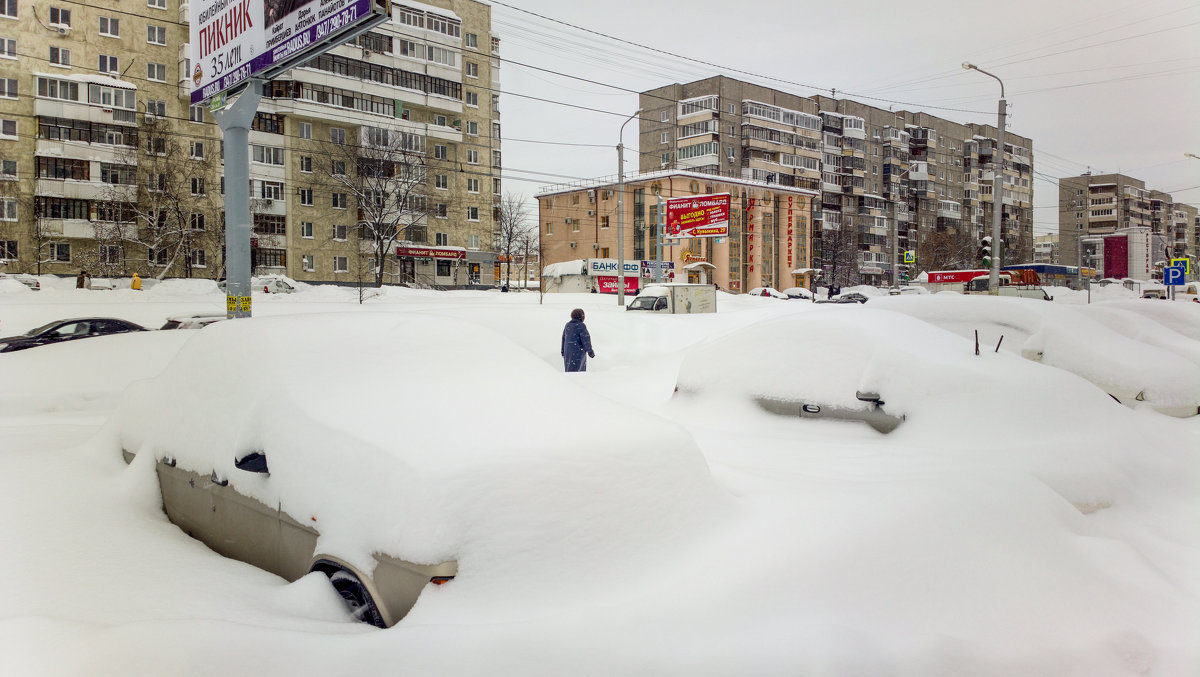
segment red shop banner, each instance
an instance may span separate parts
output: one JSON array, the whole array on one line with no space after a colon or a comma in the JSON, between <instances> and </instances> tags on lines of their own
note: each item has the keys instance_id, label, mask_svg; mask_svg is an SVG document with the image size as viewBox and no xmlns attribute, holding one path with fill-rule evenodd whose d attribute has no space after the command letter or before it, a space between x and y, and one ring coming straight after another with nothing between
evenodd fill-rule
<instances>
[{"instance_id":1,"label":"red shop banner","mask_svg":"<svg viewBox=\"0 0 1200 677\"><path fill-rule=\"evenodd\" d=\"M721 194L701 195L682 198L672 198L667 200L666 210L667 236L674 238L728 237L730 214L730 194Z\"/></svg>"},{"instance_id":2,"label":"red shop banner","mask_svg":"<svg viewBox=\"0 0 1200 677\"><path fill-rule=\"evenodd\" d=\"M598 276L596 279L599 293L607 293L616 294L618 286L616 276ZM624 278L625 282L625 294L637 294L639 278L635 276L628 276Z\"/></svg>"}]
</instances>

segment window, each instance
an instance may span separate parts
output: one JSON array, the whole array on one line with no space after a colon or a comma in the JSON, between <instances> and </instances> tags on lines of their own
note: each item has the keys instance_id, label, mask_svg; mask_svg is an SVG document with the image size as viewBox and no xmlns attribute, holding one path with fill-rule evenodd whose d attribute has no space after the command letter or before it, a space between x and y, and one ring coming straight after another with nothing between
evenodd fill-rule
<instances>
[{"instance_id":1,"label":"window","mask_svg":"<svg viewBox=\"0 0 1200 677\"><path fill-rule=\"evenodd\" d=\"M50 260L58 262L69 262L71 259L71 245L68 243L51 243L49 247Z\"/></svg>"},{"instance_id":2,"label":"window","mask_svg":"<svg viewBox=\"0 0 1200 677\"><path fill-rule=\"evenodd\" d=\"M146 111L146 115L149 117L166 117L166 100L159 100L149 99L145 101Z\"/></svg>"},{"instance_id":3,"label":"window","mask_svg":"<svg viewBox=\"0 0 1200 677\"><path fill-rule=\"evenodd\" d=\"M206 267L206 254L204 250L200 249L191 250L189 256L189 262L191 267L199 267L201 268Z\"/></svg>"},{"instance_id":4,"label":"window","mask_svg":"<svg viewBox=\"0 0 1200 677\"><path fill-rule=\"evenodd\" d=\"M331 203L333 208L342 209L347 208L348 201L346 193L333 192L332 195L332 201Z\"/></svg>"},{"instance_id":5,"label":"window","mask_svg":"<svg viewBox=\"0 0 1200 677\"><path fill-rule=\"evenodd\" d=\"M99 63L98 70L102 73L119 73L118 57L101 54L99 57Z\"/></svg>"},{"instance_id":6,"label":"window","mask_svg":"<svg viewBox=\"0 0 1200 677\"><path fill-rule=\"evenodd\" d=\"M480 193L480 180L477 178L467 178L466 182L467 192L472 193Z\"/></svg>"},{"instance_id":7,"label":"window","mask_svg":"<svg viewBox=\"0 0 1200 677\"><path fill-rule=\"evenodd\" d=\"M301 156L300 161L300 171L306 173L312 173L312 156Z\"/></svg>"},{"instance_id":8,"label":"window","mask_svg":"<svg viewBox=\"0 0 1200 677\"><path fill-rule=\"evenodd\" d=\"M472 207L467 207L467 221L479 221L479 208L475 206L470 206Z\"/></svg>"},{"instance_id":9,"label":"window","mask_svg":"<svg viewBox=\"0 0 1200 677\"><path fill-rule=\"evenodd\" d=\"M147 141L147 153L151 155L161 156L165 156L166 152L166 139L163 137L150 137Z\"/></svg>"},{"instance_id":10,"label":"window","mask_svg":"<svg viewBox=\"0 0 1200 677\"><path fill-rule=\"evenodd\" d=\"M147 79L152 81L161 82L166 82L166 65L159 63L147 63Z\"/></svg>"},{"instance_id":11,"label":"window","mask_svg":"<svg viewBox=\"0 0 1200 677\"><path fill-rule=\"evenodd\" d=\"M660 155L660 163L665 166L671 163L672 153L664 153Z\"/></svg>"},{"instance_id":12,"label":"window","mask_svg":"<svg viewBox=\"0 0 1200 677\"><path fill-rule=\"evenodd\" d=\"M17 17L17 0L0 0L0 16L16 19Z\"/></svg>"},{"instance_id":13,"label":"window","mask_svg":"<svg viewBox=\"0 0 1200 677\"><path fill-rule=\"evenodd\" d=\"M464 61L465 74L467 77L478 78L478 64L474 62Z\"/></svg>"},{"instance_id":14,"label":"window","mask_svg":"<svg viewBox=\"0 0 1200 677\"><path fill-rule=\"evenodd\" d=\"M448 176L444 174L436 174L434 178L435 178L435 188L438 189L444 190L448 189Z\"/></svg>"},{"instance_id":15,"label":"window","mask_svg":"<svg viewBox=\"0 0 1200 677\"><path fill-rule=\"evenodd\" d=\"M148 7L159 9L167 9L166 0L148 0Z\"/></svg>"},{"instance_id":16,"label":"window","mask_svg":"<svg viewBox=\"0 0 1200 677\"><path fill-rule=\"evenodd\" d=\"M348 229L347 225L333 225L332 227L331 236L333 240L340 241L344 241L347 239Z\"/></svg>"},{"instance_id":17,"label":"window","mask_svg":"<svg viewBox=\"0 0 1200 677\"><path fill-rule=\"evenodd\" d=\"M548 235L552 235L553 233L553 226L549 221L546 225L546 234Z\"/></svg>"},{"instance_id":18,"label":"window","mask_svg":"<svg viewBox=\"0 0 1200 677\"><path fill-rule=\"evenodd\" d=\"M450 260L437 260L437 270L436 275L440 277L449 277L452 273Z\"/></svg>"},{"instance_id":19,"label":"window","mask_svg":"<svg viewBox=\"0 0 1200 677\"><path fill-rule=\"evenodd\" d=\"M189 217L189 225L192 230L204 231L205 227L205 215L202 213L190 213Z\"/></svg>"},{"instance_id":20,"label":"window","mask_svg":"<svg viewBox=\"0 0 1200 677\"><path fill-rule=\"evenodd\" d=\"M443 232L439 232L435 234L435 246L449 246L448 234Z\"/></svg>"},{"instance_id":21,"label":"window","mask_svg":"<svg viewBox=\"0 0 1200 677\"><path fill-rule=\"evenodd\" d=\"M17 43L15 39L3 38L0 41L0 58L13 59L17 59Z\"/></svg>"},{"instance_id":22,"label":"window","mask_svg":"<svg viewBox=\"0 0 1200 677\"><path fill-rule=\"evenodd\" d=\"M282 182L262 181L260 185L260 198L268 200L278 200L282 199L284 186Z\"/></svg>"},{"instance_id":23,"label":"window","mask_svg":"<svg viewBox=\"0 0 1200 677\"><path fill-rule=\"evenodd\" d=\"M581 220L579 219L572 219L572 232L580 232L580 226Z\"/></svg>"},{"instance_id":24,"label":"window","mask_svg":"<svg viewBox=\"0 0 1200 677\"><path fill-rule=\"evenodd\" d=\"M493 181L493 195L501 195L501 179L495 176L492 181Z\"/></svg>"},{"instance_id":25,"label":"window","mask_svg":"<svg viewBox=\"0 0 1200 677\"><path fill-rule=\"evenodd\" d=\"M466 126L466 134L473 136L478 136L478 122L474 121L467 121Z\"/></svg>"},{"instance_id":26,"label":"window","mask_svg":"<svg viewBox=\"0 0 1200 677\"><path fill-rule=\"evenodd\" d=\"M299 190L300 204L304 206L313 206L314 202L313 190L309 188Z\"/></svg>"},{"instance_id":27,"label":"window","mask_svg":"<svg viewBox=\"0 0 1200 677\"><path fill-rule=\"evenodd\" d=\"M99 32L101 36L115 37L119 37L119 18L101 16L99 19Z\"/></svg>"},{"instance_id":28,"label":"window","mask_svg":"<svg viewBox=\"0 0 1200 677\"><path fill-rule=\"evenodd\" d=\"M434 155L435 159L445 160L448 156L447 149L447 145L434 145Z\"/></svg>"},{"instance_id":29,"label":"window","mask_svg":"<svg viewBox=\"0 0 1200 677\"><path fill-rule=\"evenodd\" d=\"M662 131L660 135L660 143L665 144L669 143L670 139L670 132L666 131Z\"/></svg>"},{"instance_id":30,"label":"window","mask_svg":"<svg viewBox=\"0 0 1200 677\"><path fill-rule=\"evenodd\" d=\"M339 145L345 145L346 141L346 130L342 128L330 128L330 139L332 143Z\"/></svg>"},{"instance_id":31,"label":"window","mask_svg":"<svg viewBox=\"0 0 1200 677\"><path fill-rule=\"evenodd\" d=\"M106 184L123 185L133 185L136 181L136 168L129 165L121 165L115 164L101 163L101 181Z\"/></svg>"},{"instance_id":32,"label":"window","mask_svg":"<svg viewBox=\"0 0 1200 677\"><path fill-rule=\"evenodd\" d=\"M472 33L464 33L464 46L472 48L477 48L477 35Z\"/></svg>"},{"instance_id":33,"label":"window","mask_svg":"<svg viewBox=\"0 0 1200 677\"><path fill-rule=\"evenodd\" d=\"M465 104L474 107L478 107L478 93L469 91L465 93Z\"/></svg>"},{"instance_id":34,"label":"window","mask_svg":"<svg viewBox=\"0 0 1200 677\"><path fill-rule=\"evenodd\" d=\"M348 272L348 257L344 256L333 256L333 273L343 273Z\"/></svg>"},{"instance_id":35,"label":"window","mask_svg":"<svg viewBox=\"0 0 1200 677\"><path fill-rule=\"evenodd\" d=\"M606 215L600 217L600 228L605 229L609 228L610 224L610 217Z\"/></svg>"},{"instance_id":36,"label":"window","mask_svg":"<svg viewBox=\"0 0 1200 677\"><path fill-rule=\"evenodd\" d=\"M434 117L435 125L444 127L448 125L448 121L446 115L437 115Z\"/></svg>"},{"instance_id":37,"label":"window","mask_svg":"<svg viewBox=\"0 0 1200 677\"><path fill-rule=\"evenodd\" d=\"M16 160L4 160L0 162L0 179L7 180L16 180L18 173L18 166Z\"/></svg>"},{"instance_id":38,"label":"window","mask_svg":"<svg viewBox=\"0 0 1200 677\"><path fill-rule=\"evenodd\" d=\"M205 195L205 179L202 177L192 177L190 181L191 191L192 195L200 196Z\"/></svg>"},{"instance_id":39,"label":"window","mask_svg":"<svg viewBox=\"0 0 1200 677\"><path fill-rule=\"evenodd\" d=\"M346 176L346 163L342 160L331 160L331 174L334 176Z\"/></svg>"},{"instance_id":40,"label":"window","mask_svg":"<svg viewBox=\"0 0 1200 677\"><path fill-rule=\"evenodd\" d=\"M251 155L251 160L256 163L282 166L284 163L284 149L280 147L276 147L260 145L251 145L252 152Z\"/></svg>"},{"instance_id":41,"label":"window","mask_svg":"<svg viewBox=\"0 0 1200 677\"><path fill-rule=\"evenodd\" d=\"M466 162L469 164L479 164L479 150L470 149L466 151Z\"/></svg>"},{"instance_id":42,"label":"window","mask_svg":"<svg viewBox=\"0 0 1200 677\"><path fill-rule=\"evenodd\" d=\"M5 98L14 99L18 98L18 90L17 79L13 78L0 78L0 98Z\"/></svg>"},{"instance_id":43,"label":"window","mask_svg":"<svg viewBox=\"0 0 1200 677\"><path fill-rule=\"evenodd\" d=\"M309 239L313 238L313 222L301 222L300 227L300 234L301 238Z\"/></svg>"},{"instance_id":44,"label":"window","mask_svg":"<svg viewBox=\"0 0 1200 677\"><path fill-rule=\"evenodd\" d=\"M302 269L305 272L314 272L315 268L314 263L314 256L310 254L301 255Z\"/></svg>"},{"instance_id":45,"label":"window","mask_svg":"<svg viewBox=\"0 0 1200 677\"><path fill-rule=\"evenodd\" d=\"M435 218L442 219L448 218L447 204L440 203L435 205L433 210Z\"/></svg>"},{"instance_id":46,"label":"window","mask_svg":"<svg viewBox=\"0 0 1200 677\"><path fill-rule=\"evenodd\" d=\"M71 13L69 9L65 9L54 7L50 7L50 24L54 25L71 26ZM15 2L12 3L13 13L11 16L15 17Z\"/></svg>"},{"instance_id":47,"label":"window","mask_svg":"<svg viewBox=\"0 0 1200 677\"><path fill-rule=\"evenodd\" d=\"M166 188L166 174L160 173L150 173L147 178L147 190L150 192L163 192Z\"/></svg>"},{"instance_id":48,"label":"window","mask_svg":"<svg viewBox=\"0 0 1200 677\"><path fill-rule=\"evenodd\" d=\"M468 248L471 249L478 250L480 247L480 236L477 234L469 234L468 237Z\"/></svg>"},{"instance_id":49,"label":"window","mask_svg":"<svg viewBox=\"0 0 1200 677\"><path fill-rule=\"evenodd\" d=\"M166 45L166 27L164 26L147 25L147 42L156 45Z\"/></svg>"},{"instance_id":50,"label":"window","mask_svg":"<svg viewBox=\"0 0 1200 677\"><path fill-rule=\"evenodd\" d=\"M310 140L312 137L312 124L307 122L299 122L299 138L301 139Z\"/></svg>"},{"instance_id":51,"label":"window","mask_svg":"<svg viewBox=\"0 0 1200 677\"><path fill-rule=\"evenodd\" d=\"M18 241L14 240L5 240L0 242L0 260L16 260L19 258L18 253Z\"/></svg>"},{"instance_id":52,"label":"window","mask_svg":"<svg viewBox=\"0 0 1200 677\"><path fill-rule=\"evenodd\" d=\"M670 114L668 110L664 110L660 112L660 122L668 122Z\"/></svg>"},{"instance_id":53,"label":"window","mask_svg":"<svg viewBox=\"0 0 1200 677\"><path fill-rule=\"evenodd\" d=\"M0 221L18 221L17 199L13 198L0 198Z\"/></svg>"},{"instance_id":54,"label":"window","mask_svg":"<svg viewBox=\"0 0 1200 677\"><path fill-rule=\"evenodd\" d=\"M204 142L200 141L192 141L190 143L189 156L194 159L204 159Z\"/></svg>"},{"instance_id":55,"label":"window","mask_svg":"<svg viewBox=\"0 0 1200 677\"><path fill-rule=\"evenodd\" d=\"M61 48L53 46L49 48L49 60L51 64L67 67L71 65L71 54L69 49ZM15 41L11 41L14 45L13 54L15 58Z\"/></svg>"}]
</instances>

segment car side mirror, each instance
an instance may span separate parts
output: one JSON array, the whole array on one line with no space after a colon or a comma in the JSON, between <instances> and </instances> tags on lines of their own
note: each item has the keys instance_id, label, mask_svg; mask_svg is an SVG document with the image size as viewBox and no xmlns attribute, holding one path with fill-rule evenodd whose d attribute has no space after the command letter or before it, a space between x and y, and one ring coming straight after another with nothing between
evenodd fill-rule
<instances>
[{"instance_id":1,"label":"car side mirror","mask_svg":"<svg viewBox=\"0 0 1200 677\"><path fill-rule=\"evenodd\" d=\"M881 396L877 392L865 391L856 391L856 399L866 402L872 402L878 405L882 405L885 403L881 400Z\"/></svg>"},{"instance_id":2,"label":"car side mirror","mask_svg":"<svg viewBox=\"0 0 1200 677\"><path fill-rule=\"evenodd\" d=\"M266 455L260 452L256 451L250 453L235 461L235 466L239 469L244 471L256 473L269 474Z\"/></svg>"}]
</instances>

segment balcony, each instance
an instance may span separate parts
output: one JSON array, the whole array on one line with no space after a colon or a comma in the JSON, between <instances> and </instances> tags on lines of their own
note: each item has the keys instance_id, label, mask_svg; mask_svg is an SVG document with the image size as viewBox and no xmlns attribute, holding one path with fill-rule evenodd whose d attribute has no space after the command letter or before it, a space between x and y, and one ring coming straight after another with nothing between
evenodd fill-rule
<instances>
[{"instance_id":1,"label":"balcony","mask_svg":"<svg viewBox=\"0 0 1200 677\"><path fill-rule=\"evenodd\" d=\"M137 196L137 186L109 184L96 181L81 181L65 179L43 179L36 180L35 189L35 194L39 196L91 200L108 200L130 202L135 201Z\"/></svg>"}]
</instances>

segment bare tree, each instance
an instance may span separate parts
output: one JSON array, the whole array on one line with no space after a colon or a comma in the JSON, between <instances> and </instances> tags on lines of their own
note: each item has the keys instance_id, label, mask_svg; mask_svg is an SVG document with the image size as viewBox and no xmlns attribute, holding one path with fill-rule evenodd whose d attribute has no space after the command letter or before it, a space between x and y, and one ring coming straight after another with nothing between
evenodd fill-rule
<instances>
[{"instance_id":1,"label":"bare tree","mask_svg":"<svg viewBox=\"0 0 1200 677\"><path fill-rule=\"evenodd\" d=\"M347 138L344 143L330 143L314 148L314 171L320 183L344 189L355 200L358 210L357 224L361 256L364 244L369 242L374 286L382 287L387 256L399 240L411 239L408 231L415 226L423 227L431 211L425 194L426 172L424 137L395 128L360 127L356 138Z\"/></svg>"},{"instance_id":2,"label":"bare tree","mask_svg":"<svg viewBox=\"0 0 1200 677\"><path fill-rule=\"evenodd\" d=\"M836 230L826 229L821 230L821 262L825 271L824 280L828 286L850 286L858 283L860 276L858 270L858 250L853 231L844 224Z\"/></svg>"},{"instance_id":3,"label":"bare tree","mask_svg":"<svg viewBox=\"0 0 1200 677\"><path fill-rule=\"evenodd\" d=\"M118 163L103 168L102 180L107 186L98 205L95 231L99 249L99 265L146 272L153 263L158 270L156 277L160 280L179 265L186 276L191 278L194 265L202 265L193 259L193 251L211 251L216 255L223 244L223 228L217 215L216 186L210 184L216 164L216 142L199 139L180 140L180 136L170 132L164 118L146 114L140 124L138 135L143 143L142 150L136 140L117 157ZM126 255L118 266L103 252L107 246L147 248L154 258L146 261ZM217 274L219 265L210 267Z\"/></svg>"},{"instance_id":4,"label":"bare tree","mask_svg":"<svg viewBox=\"0 0 1200 677\"><path fill-rule=\"evenodd\" d=\"M505 271L505 288L511 288L511 272L515 254L523 249L522 241L528 237L528 213L524 196L515 195L510 192L505 194L499 206L499 217L494 235L494 246L497 253L503 256L506 262Z\"/></svg>"},{"instance_id":5,"label":"bare tree","mask_svg":"<svg viewBox=\"0 0 1200 677\"><path fill-rule=\"evenodd\" d=\"M923 238L919 245L917 257L923 270L968 270L978 267L980 263L976 256L979 244L969 229L948 229L933 233Z\"/></svg>"}]
</instances>

